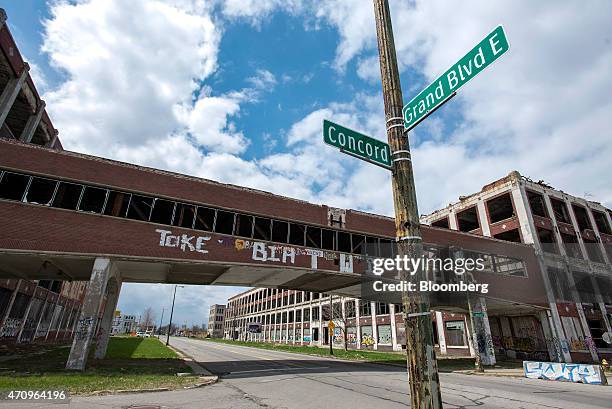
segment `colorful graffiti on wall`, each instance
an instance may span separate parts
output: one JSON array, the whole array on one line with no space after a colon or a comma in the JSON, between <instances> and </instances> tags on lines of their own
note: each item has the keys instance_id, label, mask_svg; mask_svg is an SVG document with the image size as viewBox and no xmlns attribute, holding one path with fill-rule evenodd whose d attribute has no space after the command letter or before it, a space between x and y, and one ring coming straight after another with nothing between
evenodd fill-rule
<instances>
[{"instance_id":1,"label":"colorful graffiti on wall","mask_svg":"<svg viewBox=\"0 0 612 409\"><path fill-rule=\"evenodd\" d=\"M589 384L595 384L604 385L608 383L599 365L581 364L544 362L528 361L523 361L525 377L535 379L565 381Z\"/></svg>"}]
</instances>

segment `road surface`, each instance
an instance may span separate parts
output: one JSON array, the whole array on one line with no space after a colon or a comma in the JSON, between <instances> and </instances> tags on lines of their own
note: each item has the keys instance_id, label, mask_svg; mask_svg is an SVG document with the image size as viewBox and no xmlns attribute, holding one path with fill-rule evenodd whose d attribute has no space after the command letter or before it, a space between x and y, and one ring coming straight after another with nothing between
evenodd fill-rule
<instances>
[{"instance_id":1,"label":"road surface","mask_svg":"<svg viewBox=\"0 0 612 409\"><path fill-rule=\"evenodd\" d=\"M352 362L230 345L184 338L172 338L171 345L183 351L220 378L219 383L198 389L164 392L96 397L74 397L70 406L77 408L126 408L130 407L193 408L359 408L377 409L406 408L409 402L407 376L404 368L385 365ZM444 408L569 408L573 409L612 408L612 386L600 386L515 378L442 373L440 375ZM37 405L27 404L23 408L33 408Z\"/></svg>"}]
</instances>

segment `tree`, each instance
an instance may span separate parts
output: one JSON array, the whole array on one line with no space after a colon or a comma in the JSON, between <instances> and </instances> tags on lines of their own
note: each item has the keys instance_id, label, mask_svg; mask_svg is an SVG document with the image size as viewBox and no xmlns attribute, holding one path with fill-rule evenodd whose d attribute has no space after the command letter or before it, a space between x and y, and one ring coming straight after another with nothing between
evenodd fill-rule
<instances>
[{"instance_id":1,"label":"tree","mask_svg":"<svg viewBox=\"0 0 612 409\"><path fill-rule=\"evenodd\" d=\"M340 328L342 335L343 333L344 346L344 350L347 351L348 347L348 342L347 323L345 311L342 307L345 301L345 297L340 297L340 302L335 304L333 302L333 296L330 296L331 308L331 319L338 328Z\"/></svg>"},{"instance_id":2,"label":"tree","mask_svg":"<svg viewBox=\"0 0 612 409\"><path fill-rule=\"evenodd\" d=\"M141 321L140 322L141 328L148 330L149 328L154 326L155 314L153 311L153 308L149 306L149 307L145 308L141 317Z\"/></svg>"}]
</instances>

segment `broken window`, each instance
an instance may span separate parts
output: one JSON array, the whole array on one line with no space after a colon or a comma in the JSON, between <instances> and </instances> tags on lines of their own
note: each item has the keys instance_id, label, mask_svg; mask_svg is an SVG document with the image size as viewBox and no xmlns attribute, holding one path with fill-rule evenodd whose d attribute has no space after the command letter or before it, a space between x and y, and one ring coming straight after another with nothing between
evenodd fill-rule
<instances>
[{"instance_id":1,"label":"broken window","mask_svg":"<svg viewBox=\"0 0 612 409\"><path fill-rule=\"evenodd\" d=\"M321 248L321 228L312 226L307 226L306 229L306 246L317 248Z\"/></svg>"},{"instance_id":2,"label":"broken window","mask_svg":"<svg viewBox=\"0 0 612 409\"><path fill-rule=\"evenodd\" d=\"M26 196L26 202L31 203L45 205L49 205L53 197L57 182L47 179L37 177L33 177L29 187L28 192Z\"/></svg>"},{"instance_id":3,"label":"broken window","mask_svg":"<svg viewBox=\"0 0 612 409\"><path fill-rule=\"evenodd\" d=\"M521 243L521 239L519 229L514 229L512 230L504 231L504 232L494 235L494 238L501 240L505 240L505 241Z\"/></svg>"},{"instance_id":4,"label":"broken window","mask_svg":"<svg viewBox=\"0 0 612 409\"><path fill-rule=\"evenodd\" d=\"M350 234L346 232L338 232L338 251L345 252L347 253L351 252L351 241Z\"/></svg>"},{"instance_id":5,"label":"broken window","mask_svg":"<svg viewBox=\"0 0 612 409\"><path fill-rule=\"evenodd\" d=\"M552 231L538 227L536 228L539 241L542 247L545 252L554 253L559 253L554 234Z\"/></svg>"},{"instance_id":6,"label":"broken window","mask_svg":"<svg viewBox=\"0 0 612 409\"><path fill-rule=\"evenodd\" d=\"M233 230L234 222L234 218L235 214L231 212L220 210L218 210L215 225L215 232L225 234L232 234Z\"/></svg>"},{"instance_id":7,"label":"broken window","mask_svg":"<svg viewBox=\"0 0 612 409\"><path fill-rule=\"evenodd\" d=\"M595 223L600 233L611 235L612 233L605 214L601 212L593 210L592 212Z\"/></svg>"},{"instance_id":8,"label":"broken window","mask_svg":"<svg viewBox=\"0 0 612 409\"><path fill-rule=\"evenodd\" d=\"M0 182L0 198L12 200L22 200L30 178L29 176L7 172L4 173Z\"/></svg>"},{"instance_id":9,"label":"broken window","mask_svg":"<svg viewBox=\"0 0 612 409\"><path fill-rule=\"evenodd\" d=\"M289 226L287 222L276 220L272 220L272 241L282 243L287 243L288 241Z\"/></svg>"},{"instance_id":10,"label":"broken window","mask_svg":"<svg viewBox=\"0 0 612 409\"><path fill-rule=\"evenodd\" d=\"M200 230L209 231L213 231L213 227L215 218L215 210L210 208L202 207L198 207L196 217L195 224L194 228Z\"/></svg>"},{"instance_id":11,"label":"broken window","mask_svg":"<svg viewBox=\"0 0 612 409\"><path fill-rule=\"evenodd\" d=\"M105 189L94 187L89 186L85 186L85 189L83 193L79 207L79 210L87 212L102 213L106 199L107 194L107 190Z\"/></svg>"},{"instance_id":12,"label":"broken window","mask_svg":"<svg viewBox=\"0 0 612 409\"><path fill-rule=\"evenodd\" d=\"M472 207L457 213L457 217L458 229L463 232L468 232L479 228L480 226L478 218L478 213L475 205Z\"/></svg>"},{"instance_id":13,"label":"broken window","mask_svg":"<svg viewBox=\"0 0 612 409\"><path fill-rule=\"evenodd\" d=\"M583 236L583 238L589 259L594 262L603 263L603 255L601 251L599 243L595 240L590 240Z\"/></svg>"},{"instance_id":14,"label":"broken window","mask_svg":"<svg viewBox=\"0 0 612 409\"><path fill-rule=\"evenodd\" d=\"M365 236L356 234L352 234L352 251L350 252L357 254L364 254L366 253L365 244Z\"/></svg>"},{"instance_id":15,"label":"broken window","mask_svg":"<svg viewBox=\"0 0 612 409\"><path fill-rule=\"evenodd\" d=\"M556 220L563 223L572 224L567 210L566 204L562 200L551 198L551 204Z\"/></svg>"},{"instance_id":16,"label":"broken window","mask_svg":"<svg viewBox=\"0 0 612 409\"><path fill-rule=\"evenodd\" d=\"M545 203L544 198L541 194L531 191L527 191L526 193L531 210L534 215L547 218L549 217L547 212Z\"/></svg>"},{"instance_id":17,"label":"broken window","mask_svg":"<svg viewBox=\"0 0 612 409\"><path fill-rule=\"evenodd\" d=\"M324 229L321 230L322 234L322 243L321 247L326 250L335 250L336 248L335 244L336 242L335 231Z\"/></svg>"},{"instance_id":18,"label":"broken window","mask_svg":"<svg viewBox=\"0 0 612 409\"><path fill-rule=\"evenodd\" d=\"M572 205L572 209L573 209L576 220L579 227L580 231L582 231L586 229L592 230L592 226L589 219L586 209L582 206Z\"/></svg>"},{"instance_id":19,"label":"broken window","mask_svg":"<svg viewBox=\"0 0 612 409\"><path fill-rule=\"evenodd\" d=\"M195 213L195 206L181 203L177 203L176 206L174 215L173 224L175 226L192 229Z\"/></svg>"},{"instance_id":20,"label":"broken window","mask_svg":"<svg viewBox=\"0 0 612 409\"><path fill-rule=\"evenodd\" d=\"M365 249L367 254L370 256L375 257L379 257L380 253L378 242L378 238L369 236L366 236L366 245Z\"/></svg>"},{"instance_id":21,"label":"broken window","mask_svg":"<svg viewBox=\"0 0 612 409\"><path fill-rule=\"evenodd\" d=\"M561 233L561 237L567 254L569 257L578 258L583 258L581 250L576 236L569 234Z\"/></svg>"},{"instance_id":22,"label":"broken window","mask_svg":"<svg viewBox=\"0 0 612 409\"><path fill-rule=\"evenodd\" d=\"M293 223L290 223L289 242L290 244L302 246L304 245L305 235L305 226Z\"/></svg>"},{"instance_id":23,"label":"broken window","mask_svg":"<svg viewBox=\"0 0 612 409\"><path fill-rule=\"evenodd\" d=\"M486 203L487 208L489 215L490 223L495 223L504 220L508 219L514 216L514 212L511 198L510 193L507 193L489 200Z\"/></svg>"},{"instance_id":24,"label":"broken window","mask_svg":"<svg viewBox=\"0 0 612 409\"><path fill-rule=\"evenodd\" d=\"M431 223L432 226L442 228L448 229L450 228L449 224L449 220L448 217L444 217L444 218L437 220Z\"/></svg>"},{"instance_id":25,"label":"broken window","mask_svg":"<svg viewBox=\"0 0 612 409\"><path fill-rule=\"evenodd\" d=\"M242 237L251 238L253 233L253 216L246 215L240 214L236 214L236 221L234 234Z\"/></svg>"},{"instance_id":26,"label":"broken window","mask_svg":"<svg viewBox=\"0 0 612 409\"><path fill-rule=\"evenodd\" d=\"M120 217L125 217L127 210L128 204L130 200L130 194L121 192L113 191L109 191L107 202L104 212L105 215Z\"/></svg>"},{"instance_id":27,"label":"broken window","mask_svg":"<svg viewBox=\"0 0 612 409\"><path fill-rule=\"evenodd\" d=\"M64 182L60 182L55 195L52 206L54 207L72 210L76 210L83 190L83 186L76 184Z\"/></svg>"},{"instance_id":28,"label":"broken window","mask_svg":"<svg viewBox=\"0 0 612 409\"><path fill-rule=\"evenodd\" d=\"M271 220L266 218L255 217L254 238L260 240L269 241L271 237L270 238L271 232Z\"/></svg>"},{"instance_id":29,"label":"broken window","mask_svg":"<svg viewBox=\"0 0 612 409\"><path fill-rule=\"evenodd\" d=\"M150 221L156 223L167 225L171 224L173 217L175 202L170 201L162 199L155 199L153 209L152 211Z\"/></svg>"},{"instance_id":30,"label":"broken window","mask_svg":"<svg viewBox=\"0 0 612 409\"><path fill-rule=\"evenodd\" d=\"M127 214L127 218L130 219L144 221L149 221L150 215L153 205L153 198L133 194L130 201L129 208Z\"/></svg>"}]
</instances>

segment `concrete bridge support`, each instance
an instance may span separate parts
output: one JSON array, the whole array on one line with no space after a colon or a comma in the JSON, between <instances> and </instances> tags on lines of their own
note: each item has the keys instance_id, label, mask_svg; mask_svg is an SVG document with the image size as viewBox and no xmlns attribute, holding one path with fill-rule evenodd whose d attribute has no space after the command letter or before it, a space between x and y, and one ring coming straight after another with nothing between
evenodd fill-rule
<instances>
[{"instance_id":1,"label":"concrete bridge support","mask_svg":"<svg viewBox=\"0 0 612 409\"><path fill-rule=\"evenodd\" d=\"M80 315L77 323L71 351L66 365L66 369L84 370L92 342L96 340L96 349L95 358L101 358L105 354L111 329L113 315L119 295L121 284L119 273L113 261L107 258L97 258L95 261ZM98 338L95 330L100 327Z\"/></svg>"}]
</instances>

